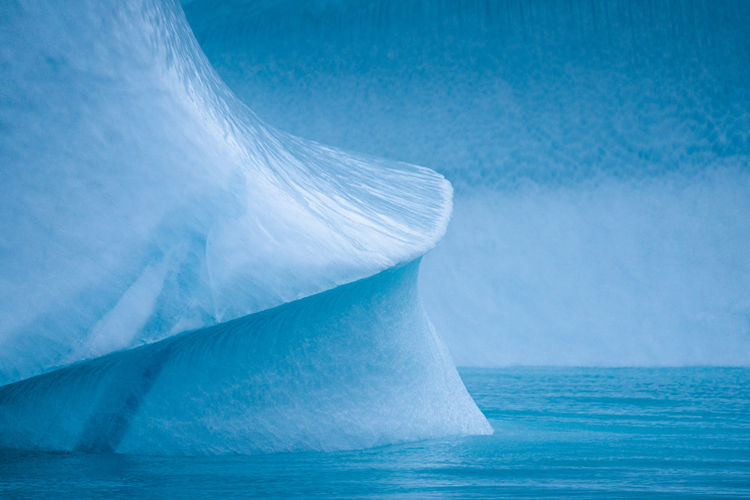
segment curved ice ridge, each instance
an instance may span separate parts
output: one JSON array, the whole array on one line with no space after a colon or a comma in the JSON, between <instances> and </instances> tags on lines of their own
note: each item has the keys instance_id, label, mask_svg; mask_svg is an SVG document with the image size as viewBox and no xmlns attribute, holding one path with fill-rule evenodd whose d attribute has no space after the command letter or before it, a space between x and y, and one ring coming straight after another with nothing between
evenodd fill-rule
<instances>
[{"instance_id":1,"label":"curved ice ridge","mask_svg":"<svg viewBox=\"0 0 750 500\"><path fill-rule=\"evenodd\" d=\"M1 131L0 233L0 381L0 403L0 445L46 449L156 453L216 453L348 448L460 433L489 432L489 426L466 391L421 308L415 286L419 258L443 235L451 212L452 187L441 175L422 167L352 155L268 128L224 86L201 52L176 1L135 0L113 6L81 0L63 10L44 2L20 1L0 4Z\"/></svg>"},{"instance_id":2,"label":"curved ice ridge","mask_svg":"<svg viewBox=\"0 0 750 500\"><path fill-rule=\"evenodd\" d=\"M2 176L0 187L0 221L3 238L0 257L0 383L21 379L63 364L97 356L190 329L223 322L360 279L422 255L443 235L451 210L451 186L443 177L426 168L354 156L265 127L218 79L198 47L178 5L168 2L132 1L114 8L82 1L66 10L34 1L2 4L2 101L0 105Z\"/></svg>"}]
</instances>

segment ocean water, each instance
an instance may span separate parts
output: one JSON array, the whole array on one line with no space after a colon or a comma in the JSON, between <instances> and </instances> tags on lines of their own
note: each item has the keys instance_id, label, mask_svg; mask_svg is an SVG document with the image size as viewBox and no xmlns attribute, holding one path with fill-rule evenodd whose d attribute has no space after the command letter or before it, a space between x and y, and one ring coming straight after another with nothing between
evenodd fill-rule
<instances>
[{"instance_id":1,"label":"ocean water","mask_svg":"<svg viewBox=\"0 0 750 500\"><path fill-rule=\"evenodd\" d=\"M7 450L0 452L0 498L52 497L130 497L161 498L317 496L331 498L372 497L453 498L538 498L542 497L609 498L683 498L750 497L750 368L537 368L461 369L461 377L496 431L493 436L461 437L342 452L200 457L154 457L102 454L22 452Z\"/></svg>"}]
</instances>

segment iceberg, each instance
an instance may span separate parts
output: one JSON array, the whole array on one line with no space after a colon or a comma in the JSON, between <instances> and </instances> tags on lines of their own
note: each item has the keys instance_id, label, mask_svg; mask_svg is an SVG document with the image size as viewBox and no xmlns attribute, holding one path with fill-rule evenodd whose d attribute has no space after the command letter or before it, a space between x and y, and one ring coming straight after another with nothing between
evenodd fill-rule
<instances>
[{"instance_id":1,"label":"iceberg","mask_svg":"<svg viewBox=\"0 0 750 500\"><path fill-rule=\"evenodd\" d=\"M447 435L492 432L470 397L420 305L416 284L420 259L444 235L451 211L452 187L442 176L427 168L351 154L298 138L266 125L221 82L199 47L178 2L135 0L113 6L81 0L65 7L33 2L6 2L1 5L0 156L0 384L0 446L36 449L190 454L350 448Z\"/></svg>"}]
</instances>

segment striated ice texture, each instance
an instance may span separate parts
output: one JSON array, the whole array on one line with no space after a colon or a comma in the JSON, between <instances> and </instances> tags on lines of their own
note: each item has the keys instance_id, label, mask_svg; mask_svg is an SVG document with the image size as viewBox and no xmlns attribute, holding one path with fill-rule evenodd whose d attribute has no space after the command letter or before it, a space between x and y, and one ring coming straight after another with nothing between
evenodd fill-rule
<instances>
[{"instance_id":1,"label":"striated ice texture","mask_svg":"<svg viewBox=\"0 0 750 500\"><path fill-rule=\"evenodd\" d=\"M646 1L530 0L415 1L381 0L226 0L184 1L187 17L208 57L230 87L264 119L296 134L341 147L427 165L445 175L456 188L454 217L444 241L424 259L421 282L426 309L460 365L539 364L635 365L750 364L750 15L750 2L737 0Z\"/></svg>"},{"instance_id":2,"label":"striated ice texture","mask_svg":"<svg viewBox=\"0 0 750 500\"><path fill-rule=\"evenodd\" d=\"M15 1L0 3L0 234L0 383L10 384L0 388L0 446L162 453L249 452L356 447L456 433L489 432L489 426L466 392L421 308L416 290L418 260L444 234L451 211L451 185L440 175L426 168L346 153L266 127L218 78L197 44L177 2L137 0L113 4L80 0L64 6L49 2Z\"/></svg>"}]
</instances>

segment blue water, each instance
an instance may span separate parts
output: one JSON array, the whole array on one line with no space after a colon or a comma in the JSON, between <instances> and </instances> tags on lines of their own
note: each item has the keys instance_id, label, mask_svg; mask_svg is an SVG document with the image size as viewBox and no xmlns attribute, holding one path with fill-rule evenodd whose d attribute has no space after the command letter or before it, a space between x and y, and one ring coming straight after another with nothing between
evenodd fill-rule
<instances>
[{"instance_id":1,"label":"blue water","mask_svg":"<svg viewBox=\"0 0 750 500\"><path fill-rule=\"evenodd\" d=\"M464 382L496 430L493 436L445 439L348 452L206 457L148 457L117 455L58 454L8 451L0 452L0 496L12 498L60 496L87 497L264 497L299 496L348 497L426 497L481 498L596 497L619 498L666 497L750 497L750 368L698 368L622 369L573 368L462 369Z\"/></svg>"}]
</instances>

